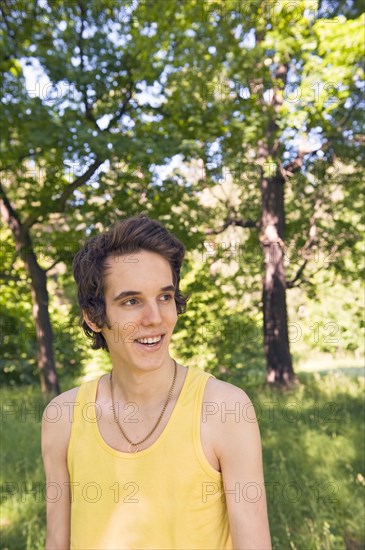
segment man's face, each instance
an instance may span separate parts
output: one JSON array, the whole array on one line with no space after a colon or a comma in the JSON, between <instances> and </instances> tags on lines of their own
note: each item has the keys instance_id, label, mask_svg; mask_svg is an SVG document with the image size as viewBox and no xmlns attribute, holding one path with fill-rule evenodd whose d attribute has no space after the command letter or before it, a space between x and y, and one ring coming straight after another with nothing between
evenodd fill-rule
<instances>
[{"instance_id":1,"label":"man's face","mask_svg":"<svg viewBox=\"0 0 365 550\"><path fill-rule=\"evenodd\" d=\"M145 251L141 251L133 254L120 256L109 256L106 260L105 291L106 317L110 328L104 327L102 333L106 340L113 364L127 365L131 368L150 369L159 368L168 359L168 348L173 331L177 321L177 316L171 267L167 260L156 253ZM152 338L149 344L146 339Z\"/></svg>"}]
</instances>

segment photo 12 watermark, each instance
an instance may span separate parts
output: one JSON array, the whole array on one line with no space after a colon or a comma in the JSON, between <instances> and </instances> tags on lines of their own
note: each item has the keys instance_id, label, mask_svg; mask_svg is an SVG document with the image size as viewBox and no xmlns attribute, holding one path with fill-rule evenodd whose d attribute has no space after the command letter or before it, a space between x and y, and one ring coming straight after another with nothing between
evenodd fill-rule
<instances>
[{"instance_id":1,"label":"photo 12 watermark","mask_svg":"<svg viewBox=\"0 0 365 550\"><path fill-rule=\"evenodd\" d=\"M72 504L76 499L80 499L89 504L93 504L105 501L109 502L112 495L114 503L138 504L139 500L137 496L140 490L139 484L134 481L123 482L119 481L114 482L111 486L107 487L96 481L91 481L84 483L73 481L60 483L52 482L5 481L0 485L1 493L1 501L4 502L10 498L18 500L23 504L30 498L37 502L45 502L54 503L58 502L66 495Z\"/></svg>"},{"instance_id":2,"label":"photo 12 watermark","mask_svg":"<svg viewBox=\"0 0 365 550\"><path fill-rule=\"evenodd\" d=\"M268 504L273 505L283 501L289 504L297 503L302 500L325 504L333 503L337 503L339 500L337 496L340 487L338 483L330 480L326 480L322 482L307 483L302 485L297 481L282 482L276 481L264 482L264 486L254 481L240 482L231 483L208 481L202 483L201 497L202 503L208 503L210 500L220 498L223 503L228 498L236 504L244 502L251 504L255 504L261 500L265 491Z\"/></svg>"}]
</instances>

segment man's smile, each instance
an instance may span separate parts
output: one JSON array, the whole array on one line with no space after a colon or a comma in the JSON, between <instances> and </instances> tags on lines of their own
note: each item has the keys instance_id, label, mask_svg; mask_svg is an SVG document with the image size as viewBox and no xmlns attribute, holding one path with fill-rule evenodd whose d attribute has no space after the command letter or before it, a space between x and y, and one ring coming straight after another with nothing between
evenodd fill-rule
<instances>
[{"instance_id":1,"label":"man's smile","mask_svg":"<svg viewBox=\"0 0 365 550\"><path fill-rule=\"evenodd\" d=\"M138 345L143 346L144 349L159 349L163 341L165 334L161 334L157 336L152 336L136 339L135 341Z\"/></svg>"}]
</instances>

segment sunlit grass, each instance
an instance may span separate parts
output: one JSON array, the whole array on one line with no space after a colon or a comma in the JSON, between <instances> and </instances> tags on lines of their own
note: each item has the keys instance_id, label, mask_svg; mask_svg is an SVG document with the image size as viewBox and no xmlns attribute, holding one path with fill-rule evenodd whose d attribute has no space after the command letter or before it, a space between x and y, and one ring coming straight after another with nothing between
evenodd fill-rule
<instances>
[{"instance_id":1,"label":"sunlit grass","mask_svg":"<svg viewBox=\"0 0 365 550\"><path fill-rule=\"evenodd\" d=\"M299 372L299 384L293 389L284 392L249 383L247 391L253 402L259 419L262 437L269 515L274 550L291 549L359 550L364 547L364 495L365 475L364 468L363 405L364 377L355 376L350 368L347 376L343 371L333 370L331 374L322 375L317 372ZM40 420L43 404L39 389L27 388L2 390L2 433L3 449L1 475L2 489L1 520L2 548L10 550L37 550L44 547L45 511L44 477L40 451ZM88 366L87 379L106 370L104 365L98 362Z\"/></svg>"}]
</instances>

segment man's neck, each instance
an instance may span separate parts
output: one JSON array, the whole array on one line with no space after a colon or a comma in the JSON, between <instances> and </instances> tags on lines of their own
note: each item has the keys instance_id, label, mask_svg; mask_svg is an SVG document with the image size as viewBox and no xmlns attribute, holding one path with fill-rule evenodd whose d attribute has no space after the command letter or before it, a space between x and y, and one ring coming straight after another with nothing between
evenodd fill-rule
<instances>
[{"instance_id":1,"label":"man's neck","mask_svg":"<svg viewBox=\"0 0 365 550\"><path fill-rule=\"evenodd\" d=\"M135 403L140 407L152 407L166 400L167 396L172 384L174 375L174 363L171 357L168 357L162 365L151 370L147 369L146 370L134 368L130 368L124 365L116 366L114 362L113 375L114 400L123 403Z\"/></svg>"}]
</instances>

